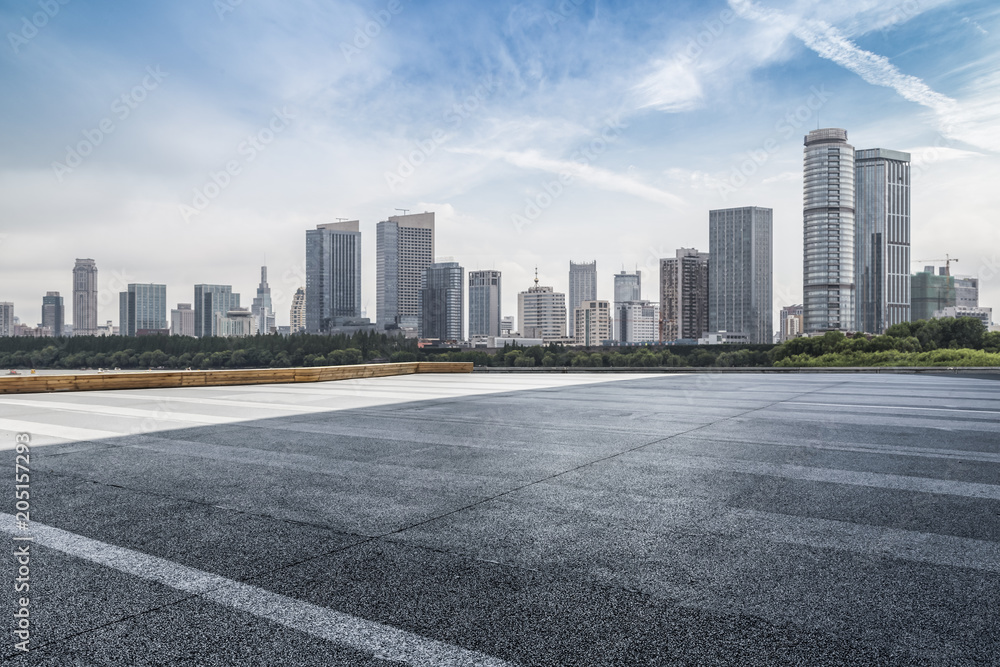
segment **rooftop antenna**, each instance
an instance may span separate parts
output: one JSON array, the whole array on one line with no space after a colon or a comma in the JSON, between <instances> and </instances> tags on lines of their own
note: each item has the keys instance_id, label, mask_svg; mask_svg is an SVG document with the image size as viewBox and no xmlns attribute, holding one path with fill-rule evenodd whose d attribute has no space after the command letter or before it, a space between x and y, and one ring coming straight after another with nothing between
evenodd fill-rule
<instances>
[{"instance_id":1,"label":"rooftop antenna","mask_svg":"<svg viewBox=\"0 0 1000 667\"><path fill-rule=\"evenodd\" d=\"M347 218L338 217L335 219L339 222L342 221L346 221L349 219Z\"/></svg>"},{"instance_id":2,"label":"rooftop antenna","mask_svg":"<svg viewBox=\"0 0 1000 667\"><path fill-rule=\"evenodd\" d=\"M409 211L409 209L397 208L394 209L397 211L402 211L403 213L403 215L407 215Z\"/></svg>"},{"instance_id":3,"label":"rooftop antenna","mask_svg":"<svg viewBox=\"0 0 1000 667\"><path fill-rule=\"evenodd\" d=\"M536 265L535 270L535 275L534 282L536 287L537 287L539 282L538 273L538 268Z\"/></svg>"}]
</instances>

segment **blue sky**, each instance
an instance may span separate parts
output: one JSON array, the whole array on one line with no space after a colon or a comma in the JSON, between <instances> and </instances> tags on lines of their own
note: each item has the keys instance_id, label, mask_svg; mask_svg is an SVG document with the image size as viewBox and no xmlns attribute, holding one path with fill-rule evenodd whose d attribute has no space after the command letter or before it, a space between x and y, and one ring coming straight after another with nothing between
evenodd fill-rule
<instances>
[{"instance_id":1,"label":"blue sky","mask_svg":"<svg viewBox=\"0 0 1000 667\"><path fill-rule=\"evenodd\" d=\"M365 302L374 318L375 224L400 209L437 211L437 255L456 258L468 269L497 268L504 272L504 313L516 313L516 293L528 287L537 264L542 282L566 290L569 260L598 260L600 298L612 298L612 272L639 267L644 273L644 297L655 300L656 260L685 245L707 249L709 209L754 204L775 209L775 306L801 301L801 136L818 126L846 128L856 148L885 147L913 153L913 259L960 258L955 272L982 277L981 304L1000 308L1000 187L1000 8L993 2L731 0L727 2L614 2L583 0L474 3L452 1L290 2L243 0L130 4L37 0L1 3L0 95L0 250L4 259L0 300L11 300L21 321L36 324L45 291L71 292L70 273L75 257L94 257L101 272L101 319L117 319L117 294L127 282L165 282L170 303L192 301L194 283L232 283L248 306L266 258L280 323L287 323L291 295L304 281L304 230L339 217L362 220Z\"/></svg>"}]
</instances>

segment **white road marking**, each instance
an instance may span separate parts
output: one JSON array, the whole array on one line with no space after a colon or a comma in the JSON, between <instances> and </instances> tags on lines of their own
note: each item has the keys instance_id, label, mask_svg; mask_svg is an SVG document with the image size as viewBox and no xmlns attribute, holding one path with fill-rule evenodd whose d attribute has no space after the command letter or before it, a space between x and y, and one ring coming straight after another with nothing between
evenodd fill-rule
<instances>
[{"instance_id":1,"label":"white road marking","mask_svg":"<svg viewBox=\"0 0 1000 667\"><path fill-rule=\"evenodd\" d=\"M893 406L862 404L826 403L798 402L786 401L779 405L795 405L818 406L848 408L856 410L861 409L905 410L941 411L971 413L1000 414L1000 411L992 410L959 409L951 408L944 408L928 406L913 407L905 406Z\"/></svg>"},{"instance_id":2,"label":"white road marking","mask_svg":"<svg viewBox=\"0 0 1000 667\"><path fill-rule=\"evenodd\" d=\"M28 533L17 530L15 516L0 512L0 530L15 536L31 535L36 544L134 576L153 581L181 591L193 594L220 605L256 616L274 623L387 660L418 666L460 666L507 667L514 664L500 659L383 624L326 608L129 549L105 543L32 521Z\"/></svg>"}]
</instances>

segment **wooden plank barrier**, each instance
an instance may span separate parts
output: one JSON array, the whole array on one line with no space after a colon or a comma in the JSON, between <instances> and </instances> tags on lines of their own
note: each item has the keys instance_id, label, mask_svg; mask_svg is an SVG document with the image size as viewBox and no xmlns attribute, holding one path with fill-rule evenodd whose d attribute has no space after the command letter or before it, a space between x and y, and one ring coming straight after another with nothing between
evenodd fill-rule
<instances>
[{"instance_id":1,"label":"wooden plank barrier","mask_svg":"<svg viewBox=\"0 0 1000 667\"><path fill-rule=\"evenodd\" d=\"M0 394L37 393L48 392L237 385L318 382L427 373L472 373L472 362L410 362L406 363L367 364L340 366L264 369L122 372L111 372L103 374L31 375L0 376Z\"/></svg>"}]
</instances>

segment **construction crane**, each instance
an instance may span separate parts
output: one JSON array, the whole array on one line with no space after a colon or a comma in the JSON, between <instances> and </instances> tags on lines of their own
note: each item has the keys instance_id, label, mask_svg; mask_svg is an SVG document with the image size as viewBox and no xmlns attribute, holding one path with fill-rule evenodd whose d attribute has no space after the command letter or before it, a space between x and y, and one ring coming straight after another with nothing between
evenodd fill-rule
<instances>
[{"instance_id":1,"label":"construction crane","mask_svg":"<svg viewBox=\"0 0 1000 667\"><path fill-rule=\"evenodd\" d=\"M913 263L943 262L946 264L946 271L945 275L950 275L950 263L954 262L958 263L959 259L953 258L948 254L946 253L944 259L933 259L917 260L913 260Z\"/></svg>"}]
</instances>

